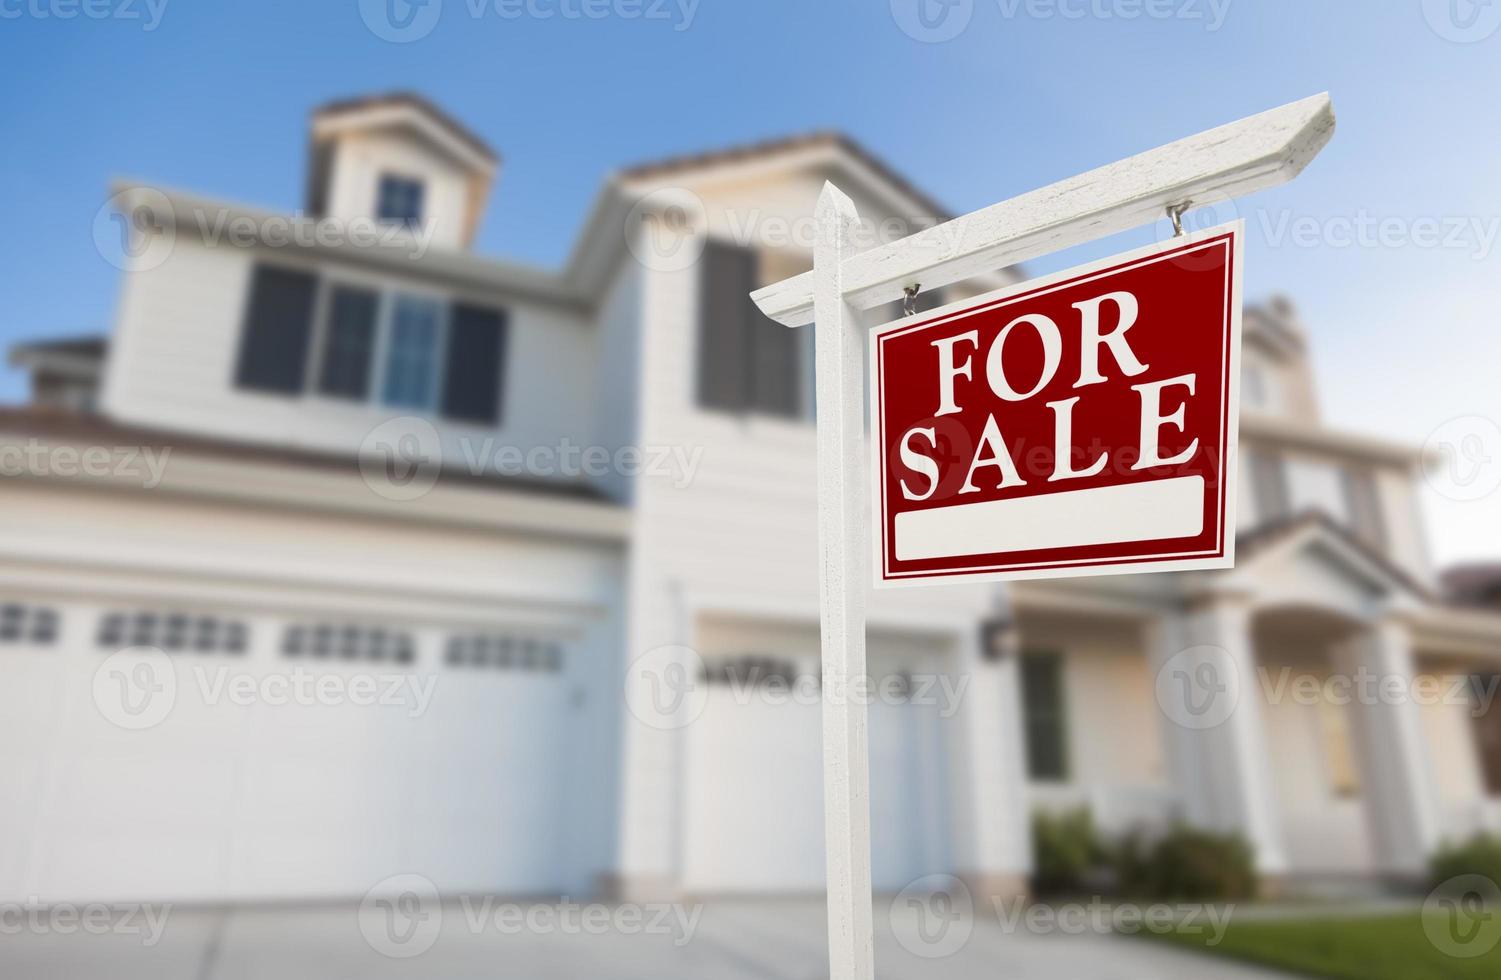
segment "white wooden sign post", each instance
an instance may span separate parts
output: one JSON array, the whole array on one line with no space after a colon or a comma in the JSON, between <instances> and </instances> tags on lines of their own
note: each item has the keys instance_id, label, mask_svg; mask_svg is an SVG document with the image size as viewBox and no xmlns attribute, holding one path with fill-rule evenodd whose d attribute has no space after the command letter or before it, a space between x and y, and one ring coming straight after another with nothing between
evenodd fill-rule
<instances>
[{"instance_id":1,"label":"white wooden sign post","mask_svg":"<svg viewBox=\"0 0 1501 980\"><path fill-rule=\"evenodd\" d=\"M874 977L867 714L863 701L850 693L865 676L865 602L871 553L864 420L864 352L868 339L859 322L860 311L901 299L910 287L933 289L1153 221L1166 214L1279 185L1294 178L1330 140L1335 124L1329 95L1321 94L1167 145L974 212L908 238L857 254L852 246L858 216L851 200L830 183L825 185L818 202L814 271L762 288L751 295L763 313L789 327L815 323L825 810L831 980L870 980Z\"/></svg>"}]
</instances>

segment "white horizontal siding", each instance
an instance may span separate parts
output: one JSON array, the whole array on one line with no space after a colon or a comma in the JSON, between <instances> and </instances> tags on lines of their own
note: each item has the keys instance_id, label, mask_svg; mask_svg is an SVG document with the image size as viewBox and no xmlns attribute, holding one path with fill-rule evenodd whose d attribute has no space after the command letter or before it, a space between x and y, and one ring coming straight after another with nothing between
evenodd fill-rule
<instances>
[{"instance_id":1,"label":"white horizontal siding","mask_svg":"<svg viewBox=\"0 0 1501 980\"><path fill-rule=\"evenodd\" d=\"M372 429L388 418L412 413L373 404L353 405L309 396L285 397L239 390L232 383L253 264L264 261L318 269L288 251L211 247L179 238L169 259L159 268L125 275L120 316L105 385L104 408L121 421L276 445L352 454ZM507 296L465 293L454 298L504 307L509 313L501 424L493 429L432 419L443 439L443 457L467 470L475 458L493 462L500 448L561 447L565 439L574 446L587 446L599 408L593 378L595 358L593 328L579 316ZM432 291L430 283L340 272L381 286ZM571 479L561 472L539 474Z\"/></svg>"}]
</instances>

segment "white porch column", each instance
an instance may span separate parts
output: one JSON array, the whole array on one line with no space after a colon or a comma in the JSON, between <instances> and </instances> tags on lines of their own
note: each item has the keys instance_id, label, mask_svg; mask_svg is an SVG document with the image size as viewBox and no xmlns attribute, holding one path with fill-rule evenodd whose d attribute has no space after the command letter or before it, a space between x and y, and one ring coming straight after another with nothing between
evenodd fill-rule
<instances>
[{"instance_id":1,"label":"white porch column","mask_svg":"<svg viewBox=\"0 0 1501 980\"><path fill-rule=\"evenodd\" d=\"M1336 669L1352 678L1351 729L1361 776L1361 784L1378 870L1395 878L1409 879L1425 875L1429 855L1439 843L1441 832L1440 813L1427 740L1412 689L1416 668L1408 630L1399 620L1383 619L1336 649Z\"/></svg>"},{"instance_id":2,"label":"white porch column","mask_svg":"<svg viewBox=\"0 0 1501 980\"><path fill-rule=\"evenodd\" d=\"M1240 596L1219 596L1156 623L1151 649L1157 702L1163 718L1167 755L1187 823L1217 832L1241 834L1253 847L1258 872L1274 879L1288 870L1272 782L1252 633L1249 602Z\"/></svg>"},{"instance_id":3,"label":"white porch column","mask_svg":"<svg viewBox=\"0 0 1501 980\"><path fill-rule=\"evenodd\" d=\"M1027 790L1019 656L1015 649L984 651L980 629L968 629L957 636L957 676L972 678L957 715L962 763L955 783L957 839L968 844L956 854L959 875L971 890L977 903L1027 894L1032 866L1030 807Z\"/></svg>"}]
</instances>

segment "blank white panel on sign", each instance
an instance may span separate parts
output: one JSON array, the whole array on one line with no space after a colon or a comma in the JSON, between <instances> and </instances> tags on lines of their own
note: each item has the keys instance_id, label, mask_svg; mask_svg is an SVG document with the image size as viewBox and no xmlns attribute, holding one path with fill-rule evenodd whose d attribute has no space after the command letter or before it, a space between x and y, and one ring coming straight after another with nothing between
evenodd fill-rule
<instances>
[{"instance_id":1,"label":"blank white panel on sign","mask_svg":"<svg viewBox=\"0 0 1501 980\"><path fill-rule=\"evenodd\" d=\"M974 554L1023 551L1197 536L1203 529L1205 481L1202 476L1189 476L905 512L895 516L895 548L898 560L921 560Z\"/></svg>"}]
</instances>

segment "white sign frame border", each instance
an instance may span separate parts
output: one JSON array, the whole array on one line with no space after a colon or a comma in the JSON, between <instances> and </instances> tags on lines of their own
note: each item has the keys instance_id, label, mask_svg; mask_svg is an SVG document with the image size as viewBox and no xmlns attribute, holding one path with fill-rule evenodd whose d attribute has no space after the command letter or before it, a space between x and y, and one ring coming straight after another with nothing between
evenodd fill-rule
<instances>
[{"instance_id":1,"label":"white sign frame border","mask_svg":"<svg viewBox=\"0 0 1501 980\"><path fill-rule=\"evenodd\" d=\"M1236 219L1205 230L1154 243L947 304L914 317L898 319L870 329L867 389L872 453L869 460L871 573L874 589L887 590L937 585L1054 579L1226 569L1234 567L1237 517L1240 394L1243 315L1244 219ZM1223 456L1221 484L1222 506L1222 555L1118 561L1104 559L1100 563L1053 568L1030 566L1022 569L993 566L966 571L923 573L888 577L886 566L886 527L882 493L886 459L881 427L878 348L882 338L896 331L924 325L1026 293L1034 293L1064 282L1072 283L1096 273L1159 255L1170 246L1190 246L1228 233L1234 234L1227 303L1230 334L1225 382L1225 415L1221 420Z\"/></svg>"}]
</instances>

